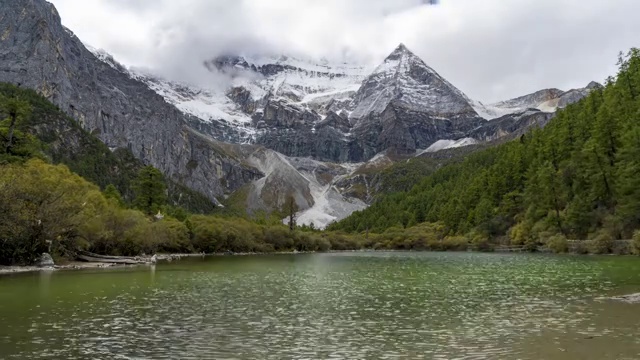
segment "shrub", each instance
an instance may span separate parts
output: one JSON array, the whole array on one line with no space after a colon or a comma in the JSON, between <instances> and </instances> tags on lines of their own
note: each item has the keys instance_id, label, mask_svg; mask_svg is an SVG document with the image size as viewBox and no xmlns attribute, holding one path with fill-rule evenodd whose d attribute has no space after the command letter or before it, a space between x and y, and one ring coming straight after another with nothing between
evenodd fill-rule
<instances>
[{"instance_id":1,"label":"shrub","mask_svg":"<svg viewBox=\"0 0 640 360\"><path fill-rule=\"evenodd\" d=\"M469 245L469 241L466 237L462 236L450 236L445 238L442 242L442 249L448 251L463 251L467 250Z\"/></svg>"},{"instance_id":2,"label":"shrub","mask_svg":"<svg viewBox=\"0 0 640 360\"><path fill-rule=\"evenodd\" d=\"M608 254L612 252L614 245L614 241L613 237L604 231L600 231L592 240L590 246L590 252L596 254Z\"/></svg>"},{"instance_id":3,"label":"shrub","mask_svg":"<svg viewBox=\"0 0 640 360\"><path fill-rule=\"evenodd\" d=\"M632 240L632 250L634 254L639 255L640 255L640 230L638 230L634 232Z\"/></svg>"},{"instance_id":4,"label":"shrub","mask_svg":"<svg viewBox=\"0 0 640 360\"><path fill-rule=\"evenodd\" d=\"M265 229L264 234L264 241L269 244L271 244L276 251L288 251L294 248L294 234L287 227L283 226L272 226Z\"/></svg>"},{"instance_id":5,"label":"shrub","mask_svg":"<svg viewBox=\"0 0 640 360\"><path fill-rule=\"evenodd\" d=\"M569 250L569 245L567 240L565 236L560 234L559 234L552 236L548 239L546 243L548 248L555 253L567 253Z\"/></svg>"},{"instance_id":6,"label":"shrub","mask_svg":"<svg viewBox=\"0 0 640 360\"><path fill-rule=\"evenodd\" d=\"M511 245L523 245L530 241L531 235L531 225L527 222L522 222L512 227L509 231L509 237Z\"/></svg>"},{"instance_id":7,"label":"shrub","mask_svg":"<svg viewBox=\"0 0 640 360\"><path fill-rule=\"evenodd\" d=\"M486 252L490 252L494 251L494 247L487 236L483 234L475 233L477 234L471 234L471 243L475 248L477 251Z\"/></svg>"}]
</instances>

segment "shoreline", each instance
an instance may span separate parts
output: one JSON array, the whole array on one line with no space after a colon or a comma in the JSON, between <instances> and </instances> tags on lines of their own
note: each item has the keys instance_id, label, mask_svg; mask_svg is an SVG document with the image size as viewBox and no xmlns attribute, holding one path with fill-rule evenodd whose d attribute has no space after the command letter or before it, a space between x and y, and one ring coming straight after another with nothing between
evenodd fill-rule
<instances>
[{"instance_id":1,"label":"shoreline","mask_svg":"<svg viewBox=\"0 0 640 360\"><path fill-rule=\"evenodd\" d=\"M206 254L202 253L184 254L155 254L156 262L152 260L153 256L136 257L140 263L130 264L99 262L87 262L75 261L62 265L56 265L48 267L43 267L32 265L4 266L0 266L0 276L6 275L30 273L35 272L46 272L76 270L106 269L121 268L129 268L141 266L149 266L154 265L160 262L167 262L178 261L184 258L209 257L226 257L245 256L268 255L290 255L319 253L308 251L296 251L282 252L258 253L220 253ZM374 252L377 250L347 250L343 251L330 251L325 253L369 252Z\"/></svg>"},{"instance_id":2,"label":"shoreline","mask_svg":"<svg viewBox=\"0 0 640 360\"><path fill-rule=\"evenodd\" d=\"M50 272L57 271L80 270L101 269L128 268L142 266L149 266L157 264L152 261L152 257L139 257L140 262L135 264L110 263L106 262L88 262L74 261L67 264L44 267L26 265L28 266L0 266L0 276L7 275L28 273L35 272ZM157 262L170 262L174 260L179 260L183 258L188 258L208 256L204 254L157 254L156 257Z\"/></svg>"},{"instance_id":3,"label":"shoreline","mask_svg":"<svg viewBox=\"0 0 640 360\"><path fill-rule=\"evenodd\" d=\"M140 262L131 264L100 262L89 262L75 261L62 265L56 265L48 267L42 267L33 265L21 266L0 266L0 277L4 275L22 274L26 273L39 272L67 271L72 270L108 269L121 268L129 268L141 266L150 266L162 262L168 262L177 261L186 258L209 257L224 257L272 255L296 255L320 253L325 253L329 254L336 253L394 252L434 252L432 251L400 250L387 250L362 249L358 250L332 250L324 252L310 251L285 251L265 253L257 253L253 252L243 253L220 253L206 254L202 253L182 254L155 254L155 262L152 260L154 256L134 257ZM612 256L621 257L634 256L636 255L618 254L582 254L569 252L570 253L556 254L553 255L576 256ZM503 254L528 253L530 252L497 251L486 253ZM533 252L529 254L549 255L549 252ZM453 251L456 252L470 252L468 251ZM477 253L484 253L477 251L470 251Z\"/></svg>"}]
</instances>

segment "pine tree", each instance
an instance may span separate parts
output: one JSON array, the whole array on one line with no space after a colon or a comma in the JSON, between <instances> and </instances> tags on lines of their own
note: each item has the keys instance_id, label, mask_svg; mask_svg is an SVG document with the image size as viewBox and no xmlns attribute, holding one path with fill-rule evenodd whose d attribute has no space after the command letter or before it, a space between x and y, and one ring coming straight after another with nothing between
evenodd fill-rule
<instances>
[{"instance_id":1,"label":"pine tree","mask_svg":"<svg viewBox=\"0 0 640 360\"><path fill-rule=\"evenodd\" d=\"M0 114L6 114L8 123L8 132L4 152L9 154L14 144L14 136L17 126L29 116L31 112L31 107L28 102L14 96L9 98L5 97L0 97Z\"/></svg>"},{"instance_id":2,"label":"pine tree","mask_svg":"<svg viewBox=\"0 0 640 360\"><path fill-rule=\"evenodd\" d=\"M295 230L297 226L297 218L298 206L295 200L294 196L290 196L287 198L286 209L288 215L289 223L289 227L291 231Z\"/></svg>"},{"instance_id":3,"label":"pine tree","mask_svg":"<svg viewBox=\"0 0 640 360\"><path fill-rule=\"evenodd\" d=\"M109 184L105 189L103 193L104 193L104 196L108 199L112 199L118 206L123 207L124 207L125 203L120 193L117 189L113 184Z\"/></svg>"},{"instance_id":4,"label":"pine tree","mask_svg":"<svg viewBox=\"0 0 640 360\"><path fill-rule=\"evenodd\" d=\"M135 195L134 206L148 215L152 215L158 212L162 206L166 204L167 200L166 192L166 188L163 175L160 171L152 166L146 166L140 170L133 187Z\"/></svg>"},{"instance_id":5,"label":"pine tree","mask_svg":"<svg viewBox=\"0 0 640 360\"><path fill-rule=\"evenodd\" d=\"M619 156L620 162L618 170L618 186L619 204L617 213L622 219L624 225L630 231L640 227L640 124L637 124L635 128L625 134L624 141L625 146Z\"/></svg>"}]
</instances>

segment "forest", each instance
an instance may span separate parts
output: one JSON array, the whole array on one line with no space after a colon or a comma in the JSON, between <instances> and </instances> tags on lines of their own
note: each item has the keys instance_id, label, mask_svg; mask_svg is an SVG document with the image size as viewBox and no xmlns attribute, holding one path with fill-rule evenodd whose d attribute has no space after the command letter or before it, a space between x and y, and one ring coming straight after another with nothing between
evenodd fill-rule
<instances>
[{"instance_id":1,"label":"forest","mask_svg":"<svg viewBox=\"0 0 640 360\"><path fill-rule=\"evenodd\" d=\"M462 236L484 242L507 242L513 244L548 245L568 240L594 240L606 251L614 240L639 238L640 220L640 50L633 49L619 57L617 76L608 79L602 89L594 90L588 97L558 112L557 116L544 128L536 128L517 140L468 155L464 160L445 166L426 177L408 191L385 194L373 206L331 226L330 230L339 230L354 233L370 232L379 233L409 229L423 223L441 224L449 236Z\"/></svg>"}]
</instances>

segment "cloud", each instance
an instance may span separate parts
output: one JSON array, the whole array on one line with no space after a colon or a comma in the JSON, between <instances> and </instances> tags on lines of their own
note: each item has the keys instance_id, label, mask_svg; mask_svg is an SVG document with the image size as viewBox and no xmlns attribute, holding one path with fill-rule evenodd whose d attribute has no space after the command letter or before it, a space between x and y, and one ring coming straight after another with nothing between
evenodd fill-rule
<instances>
[{"instance_id":1,"label":"cloud","mask_svg":"<svg viewBox=\"0 0 640 360\"><path fill-rule=\"evenodd\" d=\"M379 62L402 41L451 82L473 98L488 102L509 98L549 87L566 89L584 86L591 80L601 81L614 73L617 52L637 45L640 25L634 18L640 10L640 2L633 0L604 1L598 0L441 0L438 6L430 6L421 0L139 0L49 0L56 5L66 25L88 44L105 49L126 65L151 68L171 78L195 81L203 76L202 61L221 54L270 52L361 62L372 66Z\"/></svg>"}]
</instances>

